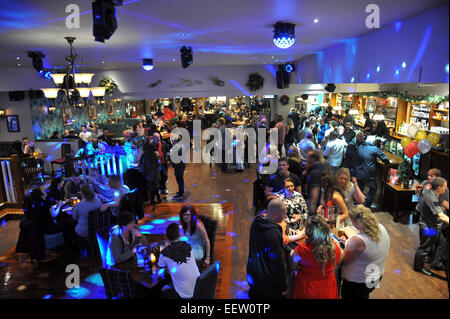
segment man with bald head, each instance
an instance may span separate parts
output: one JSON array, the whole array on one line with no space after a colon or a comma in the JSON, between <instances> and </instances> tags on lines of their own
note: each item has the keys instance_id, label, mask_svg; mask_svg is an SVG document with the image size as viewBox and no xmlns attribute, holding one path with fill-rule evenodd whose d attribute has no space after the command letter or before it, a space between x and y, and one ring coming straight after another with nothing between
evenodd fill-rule
<instances>
[{"instance_id":1,"label":"man with bald head","mask_svg":"<svg viewBox=\"0 0 450 319\"><path fill-rule=\"evenodd\" d=\"M152 138L153 136L153 143L156 145L156 149L159 155L160 159L160 166L159 164L160 174L161 178L159 184L159 188L160 194L169 194L167 189L166 184L168 177L168 161L170 154L170 148L168 144L164 141L162 141L159 132L154 132Z\"/></svg>"},{"instance_id":2,"label":"man with bald head","mask_svg":"<svg viewBox=\"0 0 450 319\"><path fill-rule=\"evenodd\" d=\"M284 255L282 233L282 229L279 224L286 218L286 207L283 202L278 199L272 199L268 205L265 215L261 214L256 217L252 223L250 231L249 250L247 269L247 279L250 287L249 294L250 299L284 299L287 292L287 275L286 266L284 260Z\"/></svg>"}]
</instances>

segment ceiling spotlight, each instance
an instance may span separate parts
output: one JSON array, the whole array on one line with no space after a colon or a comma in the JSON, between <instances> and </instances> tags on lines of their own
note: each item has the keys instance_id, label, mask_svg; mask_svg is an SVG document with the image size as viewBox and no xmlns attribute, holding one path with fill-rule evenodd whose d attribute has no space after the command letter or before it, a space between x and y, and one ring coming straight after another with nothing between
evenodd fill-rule
<instances>
[{"instance_id":1,"label":"ceiling spotlight","mask_svg":"<svg viewBox=\"0 0 450 319\"><path fill-rule=\"evenodd\" d=\"M326 85L324 89L329 92L331 93L335 91L336 87L336 85L332 83L330 83Z\"/></svg>"},{"instance_id":2,"label":"ceiling spotlight","mask_svg":"<svg viewBox=\"0 0 450 319\"><path fill-rule=\"evenodd\" d=\"M316 18L313 20L314 23L318 23L319 21L320 20Z\"/></svg>"},{"instance_id":3,"label":"ceiling spotlight","mask_svg":"<svg viewBox=\"0 0 450 319\"><path fill-rule=\"evenodd\" d=\"M153 69L154 67L153 63L153 59L143 59L143 66L144 70L149 71Z\"/></svg>"},{"instance_id":4,"label":"ceiling spotlight","mask_svg":"<svg viewBox=\"0 0 450 319\"><path fill-rule=\"evenodd\" d=\"M50 71L41 70L40 72L39 70L39 75L45 78L51 80L49 79L53 79L52 78L53 73Z\"/></svg>"},{"instance_id":5,"label":"ceiling spotlight","mask_svg":"<svg viewBox=\"0 0 450 319\"><path fill-rule=\"evenodd\" d=\"M183 68L186 68L192 64L193 60L193 52L191 47L187 47L183 46L180 50L181 56L181 63Z\"/></svg>"},{"instance_id":6,"label":"ceiling spotlight","mask_svg":"<svg viewBox=\"0 0 450 319\"><path fill-rule=\"evenodd\" d=\"M110 39L110 38L116 30L118 25L117 23L115 5L121 5L122 1L97 0L92 3L93 25L93 34L95 38L95 41L101 42L103 43L105 39Z\"/></svg>"},{"instance_id":7,"label":"ceiling spotlight","mask_svg":"<svg viewBox=\"0 0 450 319\"><path fill-rule=\"evenodd\" d=\"M43 70L43 60L41 59L45 58L45 56L42 52L38 51L27 51L28 55L28 57L32 58L33 68L34 66L35 70L39 72Z\"/></svg>"},{"instance_id":8,"label":"ceiling spotlight","mask_svg":"<svg viewBox=\"0 0 450 319\"><path fill-rule=\"evenodd\" d=\"M274 26L274 30L273 41L276 46L280 48L285 49L290 47L294 44L295 40L295 25L290 23L277 22Z\"/></svg>"}]
</instances>

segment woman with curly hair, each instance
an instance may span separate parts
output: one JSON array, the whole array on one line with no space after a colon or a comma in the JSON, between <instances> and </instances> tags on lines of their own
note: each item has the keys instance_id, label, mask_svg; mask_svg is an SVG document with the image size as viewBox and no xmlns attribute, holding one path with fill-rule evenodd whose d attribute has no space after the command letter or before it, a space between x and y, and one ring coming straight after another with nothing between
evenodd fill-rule
<instances>
[{"instance_id":1,"label":"woman with curly hair","mask_svg":"<svg viewBox=\"0 0 450 319\"><path fill-rule=\"evenodd\" d=\"M365 197L358 185L356 177L352 177L348 168L340 167L336 174L336 179L337 185L342 194L344 198L345 203L349 212L354 206L354 202L359 204L363 204L365 200ZM345 226L351 226L351 222L348 217L345 221Z\"/></svg>"},{"instance_id":2,"label":"woman with curly hair","mask_svg":"<svg viewBox=\"0 0 450 319\"><path fill-rule=\"evenodd\" d=\"M342 299L369 299L369 295L378 285L382 278L384 271L385 262L389 252L390 242L390 238L384 226L380 224L375 216L370 209L362 205L357 205L349 213L352 222L358 233L347 240L343 254L342 261L343 268L342 271L343 275L342 294Z\"/></svg>"},{"instance_id":3,"label":"woman with curly hair","mask_svg":"<svg viewBox=\"0 0 450 319\"><path fill-rule=\"evenodd\" d=\"M317 214L312 216L307 220L305 230L307 238L303 243L299 244L295 250L296 254L300 256L300 268L295 279L292 291L292 298L305 299L338 299L338 289L334 270L340 262L341 250L337 243L331 237L330 229L325 219L321 215Z\"/></svg>"}]
</instances>

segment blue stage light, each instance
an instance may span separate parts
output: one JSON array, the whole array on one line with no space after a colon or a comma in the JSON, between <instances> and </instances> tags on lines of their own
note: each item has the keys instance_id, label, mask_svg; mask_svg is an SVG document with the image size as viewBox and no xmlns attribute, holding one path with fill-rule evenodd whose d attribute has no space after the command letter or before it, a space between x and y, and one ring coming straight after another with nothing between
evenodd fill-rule
<instances>
[{"instance_id":1,"label":"blue stage light","mask_svg":"<svg viewBox=\"0 0 450 319\"><path fill-rule=\"evenodd\" d=\"M294 44L295 40L295 25L290 23L277 22L274 26L274 30L273 41L276 46L280 48L285 49L290 47Z\"/></svg>"},{"instance_id":2,"label":"blue stage light","mask_svg":"<svg viewBox=\"0 0 450 319\"><path fill-rule=\"evenodd\" d=\"M144 70L149 71L153 69L154 67L153 63L153 59L143 59L143 66Z\"/></svg>"},{"instance_id":3,"label":"blue stage light","mask_svg":"<svg viewBox=\"0 0 450 319\"><path fill-rule=\"evenodd\" d=\"M286 64L285 68L286 72L290 73L294 71L294 66L292 64L288 63L289 64Z\"/></svg>"},{"instance_id":4,"label":"blue stage light","mask_svg":"<svg viewBox=\"0 0 450 319\"><path fill-rule=\"evenodd\" d=\"M380 66L377 66L376 72L379 72L380 70Z\"/></svg>"}]
</instances>

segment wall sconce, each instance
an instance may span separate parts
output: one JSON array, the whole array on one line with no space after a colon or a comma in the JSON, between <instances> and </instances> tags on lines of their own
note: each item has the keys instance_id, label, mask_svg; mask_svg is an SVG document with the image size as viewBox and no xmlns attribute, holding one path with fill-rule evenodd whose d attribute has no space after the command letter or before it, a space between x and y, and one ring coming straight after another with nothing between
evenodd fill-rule
<instances>
[{"instance_id":1,"label":"wall sconce","mask_svg":"<svg viewBox=\"0 0 450 319\"><path fill-rule=\"evenodd\" d=\"M0 109L0 118L4 118L6 115L5 109Z\"/></svg>"}]
</instances>

